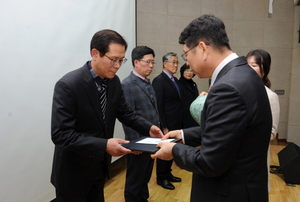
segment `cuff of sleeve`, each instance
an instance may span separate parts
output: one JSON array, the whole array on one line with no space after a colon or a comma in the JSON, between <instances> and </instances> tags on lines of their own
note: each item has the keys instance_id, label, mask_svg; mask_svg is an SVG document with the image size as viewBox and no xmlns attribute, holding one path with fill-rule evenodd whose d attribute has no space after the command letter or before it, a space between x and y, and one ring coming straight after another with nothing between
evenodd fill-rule
<instances>
[{"instance_id":1,"label":"cuff of sleeve","mask_svg":"<svg viewBox=\"0 0 300 202\"><path fill-rule=\"evenodd\" d=\"M181 128L182 140L183 144L185 144L184 133L182 129Z\"/></svg>"}]
</instances>

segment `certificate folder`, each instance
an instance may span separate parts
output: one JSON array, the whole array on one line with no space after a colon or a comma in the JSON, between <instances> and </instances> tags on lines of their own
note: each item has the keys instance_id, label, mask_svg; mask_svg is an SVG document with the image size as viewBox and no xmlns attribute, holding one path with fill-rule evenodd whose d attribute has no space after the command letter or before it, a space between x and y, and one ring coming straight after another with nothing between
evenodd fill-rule
<instances>
[{"instance_id":1,"label":"certificate folder","mask_svg":"<svg viewBox=\"0 0 300 202\"><path fill-rule=\"evenodd\" d=\"M181 141L181 139L173 138L171 138L161 141L161 138L145 136L131 141L127 144L122 144L122 146L129 149L133 151L141 151L153 154L154 153L160 149L161 148L155 146L160 142L177 142Z\"/></svg>"}]
</instances>

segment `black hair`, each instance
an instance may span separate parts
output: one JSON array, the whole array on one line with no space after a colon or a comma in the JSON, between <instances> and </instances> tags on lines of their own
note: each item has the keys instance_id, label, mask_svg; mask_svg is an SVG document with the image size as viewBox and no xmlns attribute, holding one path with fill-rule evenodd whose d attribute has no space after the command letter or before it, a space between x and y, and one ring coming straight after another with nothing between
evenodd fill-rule
<instances>
[{"instance_id":1,"label":"black hair","mask_svg":"<svg viewBox=\"0 0 300 202\"><path fill-rule=\"evenodd\" d=\"M127 43L123 37L120 34L113 30L108 29L104 29L95 33L91 40L90 47L90 51L95 48L96 49L100 52L100 56L102 57L106 54L105 53L109 52L109 45L112 43L116 43L124 46L125 48L125 52L127 49Z\"/></svg>"},{"instance_id":2,"label":"black hair","mask_svg":"<svg viewBox=\"0 0 300 202\"><path fill-rule=\"evenodd\" d=\"M231 50L229 43L229 38L228 40L227 34L225 30L225 26L222 20L217 17L213 15L206 15L208 14L200 16L200 17L193 20L181 33L179 39L179 44L186 44L187 48L191 48L195 46L201 41L202 41L207 45L209 45L218 49L222 51L224 47L227 47L227 49Z\"/></svg>"},{"instance_id":3,"label":"black hair","mask_svg":"<svg viewBox=\"0 0 300 202\"><path fill-rule=\"evenodd\" d=\"M270 71L271 62L271 58L270 54L266 51L261 49L251 50L246 56L246 60L247 59L252 56L254 56L256 64L259 66L261 72L264 74L262 78L264 85L268 87L269 89L271 86L271 82L268 77L268 75Z\"/></svg>"},{"instance_id":4,"label":"black hair","mask_svg":"<svg viewBox=\"0 0 300 202\"><path fill-rule=\"evenodd\" d=\"M144 56L145 55L152 54L154 58L155 57L155 53L154 53L153 49L150 48L146 46L139 46L135 47L132 51L131 55L133 67L134 65L134 60L139 60L143 58Z\"/></svg>"},{"instance_id":5,"label":"black hair","mask_svg":"<svg viewBox=\"0 0 300 202\"><path fill-rule=\"evenodd\" d=\"M182 78L184 74L184 72L186 69L190 69L191 68L187 65L186 64L186 63L182 65L180 69L180 74Z\"/></svg>"}]
</instances>

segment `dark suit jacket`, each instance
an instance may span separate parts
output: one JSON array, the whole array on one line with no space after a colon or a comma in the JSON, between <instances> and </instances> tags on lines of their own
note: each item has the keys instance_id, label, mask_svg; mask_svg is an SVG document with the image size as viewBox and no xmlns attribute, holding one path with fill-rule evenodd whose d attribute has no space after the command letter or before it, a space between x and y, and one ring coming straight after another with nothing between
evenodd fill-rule
<instances>
[{"instance_id":1,"label":"dark suit jacket","mask_svg":"<svg viewBox=\"0 0 300 202\"><path fill-rule=\"evenodd\" d=\"M198 89L196 84L192 79L190 80L185 79L182 75L179 80L179 84L181 85L181 93L183 109L183 128L187 128L200 125L192 118L190 111L190 106L191 104L199 95Z\"/></svg>"},{"instance_id":2,"label":"dark suit jacket","mask_svg":"<svg viewBox=\"0 0 300 202\"><path fill-rule=\"evenodd\" d=\"M154 89L156 93L156 94L158 109L163 129L164 128L168 128L169 130L173 130L182 128L182 103L180 95L179 95L177 90L171 79L163 72L156 77L155 77L152 83ZM177 83L178 83L178 79L175 79Z\"/></svg>"},{"instance_id":3,"label":"dark suit jacket","mask_svg":"<svg viewBox=\"0 0 300 202\"><path fill-rule=\"evenodd\" d=\"M131 74L122 81L122 86L124 93L125 98L127 102L134 111L139 115L143 117L155 125L160 127L159 114L157 107L156 99L154 91L150 83L148 90L146 86L146 81L144 81L135 75L131 71ZM149 136L149 132L143 134L139 134L138 132L127 126L123 124L123 127L125 134L127 140L133 140L138 138L142 136Z\"/></svg>"},{"instance_id":4,"label":"dark suit jacket","mask_svg":"<svg viewBox=\"0 0 300 202\"><path fill-rule=\"evenodd\" d=\"M180 167L193 172L193 179L192 186L191 201L195 202L201 201L228 202L239 201L264 202L268 201L267 164L267 154L272 124L272 120L269 102L262 80L252 68L248 66L245 57L239 57L226 65L220 72L213 86L209 92L202 113L201 122L201 126L183 130L186 145L178 144L172 150L176 164ZM196 146L201 145L201 148L194 148L187 145Z\"/></svg>"},{"instance_id":5,"label":"dark suit jacket","mask_svg":"<svg viewBox=\"0 0 300 202\"><path fill-rule=\"evenodd\" d=\"M55 148L51 181L55 187L69 187L70 192L82 189L89 189L92 182L104 173L111 160L111 156L106 153L106 149L107 139L113 138L114 128L116 118L127 125L144 134L148 133L152 124L141 117L137 116L126 103L118 76L108 80L107 89L107 111L105 125L102 118L102 113L99 98L99 94L87 64L84 66L69 73L64 76L56 83L54 91L52 110L52 117L51 128L52 140L55 144Z\"/></svg>"}]
</instances>

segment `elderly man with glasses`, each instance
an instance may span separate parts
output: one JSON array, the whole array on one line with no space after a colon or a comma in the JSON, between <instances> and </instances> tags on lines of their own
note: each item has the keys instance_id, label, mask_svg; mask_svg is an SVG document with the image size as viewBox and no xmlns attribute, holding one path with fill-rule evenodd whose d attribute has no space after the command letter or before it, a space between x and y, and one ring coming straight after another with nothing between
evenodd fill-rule
<instances>
[{"instance_id":1,"label":"elderly man with glasses","mask_svg":"<svg viewBox=\"0 0 300 202\"><path fill-rule=\"evenodd\" d=\"M182 128L182 115L183 117L182 108L182 98L180 92L180 86L177 78L173 76L177 71L179 65L177 54L173 52L169 52L162 57L163 65L163 72L153 79L153 87L156 93L158 109L164 134L170 132L168 131ZM157 184L163 187L163 188L172 190L176 187L170 182L181 182L180 178L173 176L171 172L172 160L168 161L157 159L157 166L156 170L157 178Z\"/></svg>"}]
</instances>

